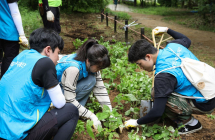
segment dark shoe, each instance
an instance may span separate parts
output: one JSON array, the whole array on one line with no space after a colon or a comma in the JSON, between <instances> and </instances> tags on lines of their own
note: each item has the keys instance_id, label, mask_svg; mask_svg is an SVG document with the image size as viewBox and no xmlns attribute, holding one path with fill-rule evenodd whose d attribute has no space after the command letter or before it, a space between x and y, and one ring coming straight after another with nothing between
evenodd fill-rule
<instances>
[{"instance_id":1,"label":"dark shoe","mask_svg":"<svg viewBox=\"0 0 215 140\"><path fill-rule=\"evenodd\" d=\"M178 134L188 134L193 133L202 129L202 126L200 122L198 120L198 123L194 126L186 125L178 130Z\"/></svg>"}]
</instances>

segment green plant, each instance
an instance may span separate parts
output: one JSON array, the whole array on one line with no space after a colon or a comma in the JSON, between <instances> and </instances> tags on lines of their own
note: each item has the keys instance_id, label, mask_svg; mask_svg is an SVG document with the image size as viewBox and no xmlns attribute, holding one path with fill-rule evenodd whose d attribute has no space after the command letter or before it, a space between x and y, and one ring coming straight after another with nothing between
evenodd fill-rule
<instances>
[{"instance_id":1,"label":"green plant","mask_svg":"<svg viewBox=\"0 0 215 140\"><path fill-rule=\"evenodd\" d=\"M21 13L23 28L27 37L30 36L31 33L36 29L42 27L42 19L39 14L38 10L31 11L33 10L23 6L19 6L20 13Z\"/></svg>"},{"instance_id":2,"label":"green plant","mask_svg":"<svg viewBox=\"0 0 215 140\"><path fill-rule=\"evenodd\" d=\"M87 38L82 41L78 38L74 41L73 40L73 44L77 50L85 41L87 41L88 38Z\"/></svg>"},{"instance_id":3,"label":"green plant","mask_svg":"<svg viewBox=\"0 0 215 140\"><path fill-rule=\"evenodd\" d=\"M119 137L118 133L115 132L116 129L123 125L122 120L122 115L117 112L116 109L113 109L111 112L110 109L108 106L104 105L103 107L103 111L101 113L97 113L96 115L101 122L103 122L103 124L105 128L98 127L98 134L96 136L97 138L101 138L106 140L113 139L115 137ZM94 134L92 137L92 133L91 122L88 122L88 127L87 127L89 132L88 133L90 134L91 138L94 138Z\"/></svg>"},{"instance_id":4,"label":"green plant","mask_svg":"<svg viewBox=\"0 0 215 140\"><path fill-rule=\"evenodd\" d=\"M62 0L62 10L65 12L70 13L75 11L79 12L88 13L98 13L100 12L102 8L106 7L107 3L108 5L108 0L81 0L82 1L78 0Z\"/></svg>"},{"instance_id":5,"label":"green plant","mask_svg":"<svg viewBox=\"0 0 215 140\"><path fill-rule=\"evenodd\" d=\"M152 137L154 140L158 140L163 139L161 140L176 139L178 136L179 138L178 129L175 129L171 126L168 127L164 126L160 126L156 124L155 124L152 126L142 125L143 131L142 136L148 137Z\"/></svg>"},{"instance_id":6,"label":"green plant","mask_svg":"<svg viewBox=\"0 0 215 140\"><path fill-rule=\"evenodd\" d=\"M77 138L78 134L81 134L85 129L84 124L86 123L82 122L84 121L78 120L78 122L76 126L75 131L71 139L72 140Z\"/></svg>"},{"instance_id":7,"label":"green plant","mask_svg":"<svg viewBox=\"0 0 215 140\"><path fill-rule=\"evenodd\" d=\"M118 113L116 109L114 107L112 111L110 111L110 108L108 106L104 105L103 108L103 112L99 113L98 113L95 115L99 118L98 119L102 121L104 126L108 128L112 131L113 131L119 127L119 126L123 124L122 121L122 115Z\"/></svg>"},{"instance_id":8,"label":"green plant","mask_svg":"<svg viewBox=\"0 0 215 140\"><path fill-rule=\"evenodd\" d=\"M186 14L190 14L188 13L191 11L183 9L180 10L179 8L165 7L154 7L140 8L134 7L136 8L132 8L133 12L144 14L154 15L169 16L181 16Z\"/></svg>"},{"instance_id":9,"label":"green plant","mask_svg":"<svg viewBox=\"0 0 215 140\"><path fill-rule=\"evenodd\" d=\"M98 130L98 134L95 136L99 139L109 140L113 140L115 138L119 138L119 134L115 132L112 132L112 130L107 128L103 128L99 127Z\"/></svg>"},{"instance_id":10,"label":"green plant","mask_svg":"<svg viewBox=\"0 0 215 140\"><path fill-rule=\"evenodd\" d=\"M94 113L97 112L102 109L100 105L96 99L93 95L94 94L90 94L90 98L88 98L92 101L91 102L86 104L86 108L87 108Z\"/></svg>"},{"instance_id":11,"label":"green plant","mask_svg":"<svg viewBox=\"0 0 215 140\"><path fill-rule=\"evenodd\" d=\"M127 59L127 53L129 46L126 48L125 43L121 42L117 42L114 44L110 45L109 41L104 42L104 38L102 36L98 42L104 46L108 49L112 65L108 68L102 70L102 78L109 80L109 83L105 83L107 90L117 89L120 93L115 97L114 102L118 102L114 109L113 107L112 113L108 106L104 105L102 112L95 113L96 115L103 125L104 128L98 127L98 131L95 135L93 132L92 129L93 122L87 120L87 131L92 139L104 139L106 140L111 139L115 139L119 137L118 133L116 131L120 126L124 127L122 121L124 119L121 114L116 111L124 109L124 104L128 103L131 105L130 109L125 112L125 115L133 115L136 119L139 114L139 110L137 106L140 104L141 99L151 99L150 91L151 93L151 83L152 81L145 72L139 70L138 65L129 63ZM173 139L178 137L177 129L173 132L171 132L173 128L171 127L166 128L166 126L156 126L156 125L152 127L148 126L143 127L144 131L142 136L138 136L138 131L136 132L132 131L129 135L130 139L134 138L135 140L138 139L142 140L148 137L152 137L155 139ZM95 101L95 97L90 96L91 101L90 104L87 104L87 107L95 112L99 111L99 104ZM120 79L120 83L114 83L115 79ZM77 44L82 45L80 44L84 43L78 40ZM136 70L141 71L136 73Z\"/></svg>"},{"instance_id":12,"label":"green plant","mask_svg":"<svg viewBox=\"0 0 215 140\"><path fill-rule=\"evenodd\" d=\"M134 114L132 118L136 118L135 119L139 118L139 113L140 109L136 107L132 108L134 107L130 107L130 109L125 112L126 117L127 116L131 114L132 112Z\"/></svg>"},{"instance_id":13,"label":"green plant","mask_svg":"<svg viewBox=\"0 0 215 140\"><path fill-rule=\"evenodd\" d=\"M145 140L146 138L147 137L143 136L142 137L138 135L139 129L137 126L137 132L134 133L134 129L133 131L132 129L130 133L128 133L129 140Z\"/></svg>"},{"instance_id":14,"label":"green plant","mask_svg":"<svg viewBox=\"0 0 215 140\"><path fill-rule=\"evenodd\" d=\"M92 132L93 121L87 120L87 124L86 125L87 131L90 137L94 139L95 139L95 137L93 131Z\"/></svg>"},{"instance_id":15,"label":"green plant","mask_svg":"<svg viewBox=\"0 0 215 140\"><path fill-rule=\"evenodd\" d=\"M117 102L118 104L114 107L117 109L123 110L124 106L121 102L122 101L128 101L124 103L126 103L131 102L129 103L136 101L138 101L134 95L132 94L123 94L121 93L119 94L114 98L113 102Z\"/></svg>"},{"instance_id":16,"label":"green plant","mask_svg":"<svg viewBox=\"0 0 215 140\"><path fill-rule=\"evenodd\" d=\"M215 115L210 114L206 114L208 118L213 119L211 120L215 119Z\"/></svg>"}]
</instances>

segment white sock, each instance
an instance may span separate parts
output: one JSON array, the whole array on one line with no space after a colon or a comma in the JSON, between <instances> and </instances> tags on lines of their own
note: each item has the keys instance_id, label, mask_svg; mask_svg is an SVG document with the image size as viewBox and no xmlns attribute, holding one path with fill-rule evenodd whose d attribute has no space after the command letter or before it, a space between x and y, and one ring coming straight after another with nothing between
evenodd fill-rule
<instances>
[{"instance_id":1,"label":"white sock","mask_svg":"<svg viewBox=\"0 0 215 140\"><path fill-rule=\"evenodd\" d=\"M194 118L192 123L188 124L191 126L193 126L197 125L198 121L198 120Z\"/></svg>"},{"instance_id":2,"label":"white sock","mask_svg":"<svg viewBox=\"0 0 215 140\"><path fill-rule=\"evenodd\" d=\"M185 124L183 125L187 125L194 126L198 123L198 120L193 117L192 117L190 121L189 121Z\"/></svg>"}]
</instances>

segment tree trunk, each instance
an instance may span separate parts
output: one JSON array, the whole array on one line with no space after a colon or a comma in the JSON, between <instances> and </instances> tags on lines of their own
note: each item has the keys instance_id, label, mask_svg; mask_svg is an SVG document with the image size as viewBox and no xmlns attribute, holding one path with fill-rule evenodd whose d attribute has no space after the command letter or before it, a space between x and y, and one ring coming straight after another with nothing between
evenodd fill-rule
<instances>
[{"instance_id":1,"label":"tree trunk","mask_svg":"<svg viewBox=\"0 0 215 140\"><path fill-rule=\"evenodd\" d=\"M141 7L143 7L143 0L140 0L141 4Z\"/></svg>"},{"instance_id":2,"label":"tree trunk","mask_svg":"<svg viewBox=\"0 0 215 140\"><path fill-rule=\"evenodd\" d=\"M188 0L188 8L191 9L192 9L192 0Z\"/></svg>"},{"instance_id":3,"label":"tree trunk","mask_svg":"<svg viewBox=\"0 0 215 140\"><path fill-rule=\"evenodd\" d=\"M178 5L178 0L175 0L174 3L174 7L177 7Z\"/></svg>"},{"instance_id":4,"label":"tree trunk","mask_svg":"<svg viewBox=\"0 0 215 140\"><path fill-rule=\"evenodd\" d=\"M182 8L184 8L184 0L182 0L181 5Z\"/></svg>"}]
</instances>

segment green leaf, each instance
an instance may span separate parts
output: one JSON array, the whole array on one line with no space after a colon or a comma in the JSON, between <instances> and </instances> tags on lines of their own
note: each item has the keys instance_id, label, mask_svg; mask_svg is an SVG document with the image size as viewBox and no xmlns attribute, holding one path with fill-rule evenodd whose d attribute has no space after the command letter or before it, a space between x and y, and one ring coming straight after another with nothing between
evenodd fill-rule
<instances>
[{"instance_id":1,"label":"green leaf","mask_svg":"<svg viewBox=\"0 0 215 140\"><path fill-rule=\"evenodd\" d=\"M174 132L175 131L173 127L171 126L169 126L168 129L170 132Z\"/></svg>"},{"instance_id":2,"label":"green leaf","mask_svg":"<svg viewBox=\"0 0 215 140\"><path fill-rule=\"evenodd\" d=\"M95 138L94 134L92 130L93 121L87 120L87 126L86 124L88 134L89 134L91 138L95 139Z\"/></svg>"},{"instance_id":3,"label":"green leaf","mask_svg":"<svg viewBox=\"0 0 215 140\"><path fill-rule=\"evenodd\" d=\"M152 127L153 129L160 128L162 128L156 124L155 123Z\"/></svg>"},{"instance_id":4,"label":"green leaf","mask_svg":"<svg viewBox=\"0 0 215 140\"><path fill-rule=\"evenodd\" d=\"M145 136L149 137L153 134L150 133L145 133Z\"/></svg>"},{"instance_id":5,"label":"green leaf","mask_svg":"<svg viewBox=\"0 0 215 140\"><path fill-rule=\"evenodd\" d=\"M106 113L106 111L110 111L110 109L107 105L103 105L103 109Z\"/></svg>"},{"instance_id":6,"label":"green leaf","mask_svg":"<svg viewBox=\"0 0 215 140\"><path fill-rule=\"evenodd\" d=\"M103 131L104 129L99 125L97 129L99 133Z\"/></svg>"},{"instance_id":7,"label":"green leaf","mask_svg":"<svg viewBox=\"0 0 215 140\"><path fill-rule=\"evenodd\" d=\"M109 121L108 123L107 121L103 123L105 127L109 127Z\"/></svg>"},{"instance_id":8,"label":"green leaf","mask_svg":"<svg viewBox=\"0 0 215 140\"><path fill-rule=\"evenodd\" d=\"M111 132L108 137L109 140L111 140L113 138L113 134Z\"/></svg>"},{"instance_id":9,"label":"green leaf","mask_svg":"<svg viewBox=\"0 0 215 140\"><path fill-rule=\"evenodd\" d=\"M115 136L113 137L119 138L119 134L117 133L112 134Z\"/></svg>"},{"instance_id":10,"label":"green leaf","mask_svg":"<svg viewBox=\"0 0 215 140\"><path fill-rule=\"evenodd\" d=\"M127 95L123 95L129 98L131 102L132 101L137 101L136 97L132 94L125 94Z\"/></svg>"},{"instance_id":11,"label":"green leaf","mask_svg":"<svg viewBox=\"0 0 215 140\"><path fill-rule=\"evenodd\" d=\"M96 116L97 116L99 120L103 120L109 118L110 114L105 112L101 112L103 113L97 113Z\"/></svg>"},{"instance_id":12,"label":"green leaf","mask_svg":"<svg viewBox=\"0 0 215 140\"><path fill-rule=\"evenodd\" d=\"M153 136L153 139L158 140L162 138L161 135L162 134L157 134Z\"/></svg>"},{"instance_id":13,"label":"green leaf","mask_svg":"<svg viewBox=\"0 0 215 140\"><path fill-rule=\"evenodd\" d=\"M132 110L127 110L125 113L126 116L130 115L131 111Z\"/></svg>"}]
</instances>

